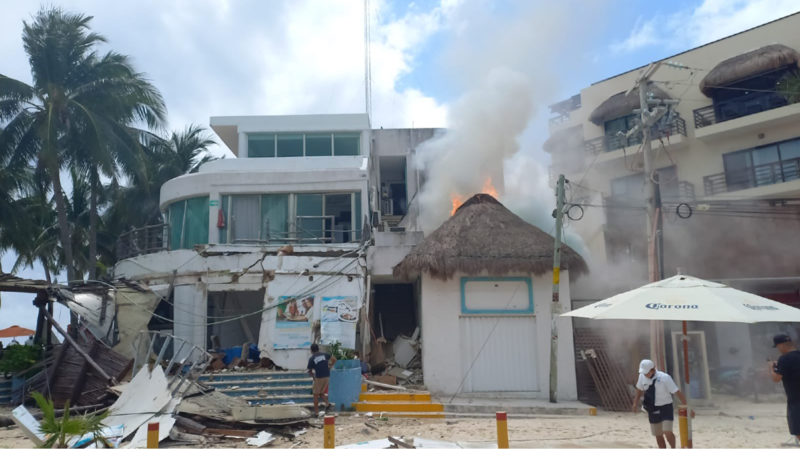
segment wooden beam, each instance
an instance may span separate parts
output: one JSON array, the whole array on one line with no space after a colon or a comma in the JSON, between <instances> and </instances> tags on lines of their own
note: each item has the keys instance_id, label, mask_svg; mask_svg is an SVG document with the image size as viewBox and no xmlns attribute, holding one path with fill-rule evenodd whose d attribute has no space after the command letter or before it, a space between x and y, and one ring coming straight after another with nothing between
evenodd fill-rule
<instances>
[{"instance_id":1,"label":"wooden beam","mask_svg":"<svg viewBox=\"0 0 800 450\"><path fill-rule=\"evenodd\" d=\"M84 360L76 379L70 398L70 405L78 405L78 400L80 399L87 376L88 371L90 366L88 360ZM88 355L91 357L95 357L97 353L99 345L97 341L94 341L91 346Z\"/></svg>"},{"instance_id":2,"label":"wooden beam","mask_svg":"<svg viewBox=\"0 0 800 450\"><path fill-rule=\"evenodd\" d=\"M65 341L70 343L75 349L92 367L105 381L112 385L116 385L118 384L117 380L107 374L73 339L54 319L51 314L42 308L39 308L43 310L46 318L60 334L64 337Z\"/></svg>"},{"instance_id":3,"label":"wooden beam","mask_svg":"<svg viewBox=\"0 0 800 450\"><path fill-rule=\"evenodd\" d=\"M47 379L47 392L50 393L54 384L56 376L57 370L63 360L66 353L71 342L65 340L61 345L52 366L48 369L49 371Z\"/></svg>"}]
</instances>

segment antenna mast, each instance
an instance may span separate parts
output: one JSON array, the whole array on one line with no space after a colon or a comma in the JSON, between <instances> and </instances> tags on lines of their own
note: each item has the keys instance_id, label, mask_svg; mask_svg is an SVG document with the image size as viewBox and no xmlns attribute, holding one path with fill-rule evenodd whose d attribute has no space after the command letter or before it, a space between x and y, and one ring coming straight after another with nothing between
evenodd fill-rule
<instances>
[{"instance_id":1,"label":"antenna mast","mask_svg":"<svg viewBox=\"0 0 800 450\"><path fill-rule=\"evenodd\" d=\"M365 66L365 78L364 82L365 90L365 112L371 118L372 107L371 94L371 65L370 44L371 38L370 23L371 21L370 0L364 0L364 44Z\"/></svg>"}]
</instances>

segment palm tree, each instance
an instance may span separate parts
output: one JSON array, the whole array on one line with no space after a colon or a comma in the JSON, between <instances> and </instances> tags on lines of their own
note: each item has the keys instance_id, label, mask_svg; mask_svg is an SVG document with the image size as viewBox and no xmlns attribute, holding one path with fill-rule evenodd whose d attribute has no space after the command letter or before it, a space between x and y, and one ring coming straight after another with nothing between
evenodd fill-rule
<instances>
[{"instance_id":1,"label":"palm tree","mask_svg":"<svg viewBox=\"0 0 800 450\"><path fill-rule=\"evenodd\" d=\"M114 191L112 204L109 209L106 219L111 223L116 224L116 228L120 233L132 228L137 228L161 223L162 219L160 208L160 189L168 181L179 176L197 172L202 164L219 159L209 154L207 149L215 144L205 128L197 125L191 125L181 132L173 132L168 139L150 139L150 145L146 145L141 173L130 176L130 186L124 187L112 183L109 190Z\"/></svg>"},{"instance_id":2,"label":"palm tree","mask_svg":"<svg viewBox=\"0 0 800 450\"><path fill-rule=\"evenodd\" d=\"M24 22L23 45L31 66L32 86L0 74L0 123L6 123L0 135L0 159L9 158L14 161L36 161L46 172L52 184L57 213L59 235L69 282L76 280L75 265L67 202L64 196L60 171L66 167L91 166L108 173L116 173L115 162L136 160L129 150L138 148L139 135L131 130L132 124L141 123L156 129L165 122L165 106L159 93L143 76L133 70L127 57L111 52L99 56L95 49L98 44L106 42L104 37L89 30L91 16L69 13L59 8L41 9L30 23Z\"/></svg>"}]
</instances>

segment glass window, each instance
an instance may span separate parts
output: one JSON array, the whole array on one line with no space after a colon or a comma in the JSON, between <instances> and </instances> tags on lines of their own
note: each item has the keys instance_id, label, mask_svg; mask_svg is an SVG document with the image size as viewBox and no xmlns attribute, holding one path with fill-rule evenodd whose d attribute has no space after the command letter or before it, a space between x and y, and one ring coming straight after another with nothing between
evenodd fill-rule
<instances>
[{"instance_id":1,"label":"glass window","mask_svg":"<svg viewBox=\"0 0 800 450\"><path fill-rule=\"evenodd\" d=\"M260 195L234 195L232 201L231 226L232 230L231 241L233 244L259 241L261 239L260 232L262 229L260 222Z\"/></svg>"},{"instance_id":2,"label":"glass window","mask_svg":"<svg viewBox=\"0 0 800 450\"><path fill-rule=\"evenodd\" d=\"M361 240L362 231L362 227L361 198L361 192L357 192L354 194L355 224L354 231L354 235L353 239L357 241Z\"/></svg>"},{"instance_id":3,"label":"glass window","mask_svg":"<svg viewBox=\"0 0 800 450\"><path fill-rule=\"evenodd\" d=\"M277 157L303 157L303 134L293 135L288 134L286 135L277 135Z\"/></svg>"},{"instance_id":4,"label":"glass window","mask_svg":"<svg viewBox=\"0 0 800 450\"><path fill-rule=\"evenodd\" d=\"M298 194L296 197L296 213L297 219L296 223L297 227L298 235L301 241L305 241L321 239L324 229L324 221L321 217L323 214L323 194Z\"/></svg>"},{"instance_id":5,"label":"glass window","mask_svg":"<svg viewBox=\"0 0 800 450\"><path fill-rule=\"evenodd\" d=\"M345 156L360 155L360 133L334 133L334 154L337 156Z\"/></svg>"},{"instance_id":6,"label":"glass window","mask_svg":"<svg viewBox=\"0 0 800 450\"><path fill-rule=\"evenodd\" d=\"M264 228L262 235L264 240L270 243L280 243L284 242L288 235L289 212L288 207L289 203L288 198L288 194L270 194L261 196L261 222Z\"/></svg>"},{"instance_id":7,"label":"glass window","mask_svg":"<svg viewBox=\"0 0 800 450\"><path fill-rule=\"evenodd\" d=\"M197 245L203 245L208 243L209 229L209 197L199 197L191 198L186 201L186 218L184 230L184 242L181 248L190 249Z\"/></svg>"},{"instance_id":8,"label":"glass window","mask_svg":"<svg viewBox=\"0 0 800 450\"><path fill-rule=\"evenodd\" d=\"M192 198L174 203L169 206L170 230L170 250L183 249L190 249L197 245L203 245L208 243L209 227L209 196Z\"/></svg>"},{"instance_id":9,"label":"glass window","mask_svg":"<svg viewBox=\"0 0 800 450\"><path fill-rule=\"evenodd\" d=\"M169 208L170 230L170 250L174 250L182 248L182 234L184 223L184 216L186 204L184 200L170 204Z\"/></svg>"},{"instance_id":10,"label":"glass window","mask_svg":"<svg viewBox=\"0 0 800 450\"><path fill-rule=\"evenodd\" d=\"M786 161L792 159L800 158L800 139L784 142L779 144L780 152L780 156L782 161Z\"/></svg>"},{"instance_id":11,"label":"glass window","mask_svg":"<svg viewBox=\"0 0 800 450\"><path fill-rule=\"evenodd\" d=\"M606 151L611 151L619 149L628 145L628 139L618 133L625 133L635 125L635 116L631 115L611 120L605 122L604 127L607 146L606 147Z\"/></svg>"},{"instance_id":12,"label":"glass window","mask_svg":"<svg viewBox=\"0 0 800 450\"><path fill-rule=\"evenodd\" d=\"M636 198L644 198L644 180L643 175L636 174L611 180L611 192L613 196Z\"/></svg>"},{"instance_id":13,"label":"glass window","mask_svg":"<svg viewBox=\"0 0 800 450\"><path fill-rule=\"evenodd\" d=\"M248 135L248 157L254 158L263 157L275 157L275 135L269 134L255 134L253 135Z\"/></svg>"},{"instance_id":14,"label":"glass window","mask_svg":"<svg viewBox=\"0 0 800 450\"><path fill-rule=\"evenodd\" d=\"M332 156L332 139L331 134L305 134L305 156L309 157L322 156Z\"/></svg>"}]
</instances>

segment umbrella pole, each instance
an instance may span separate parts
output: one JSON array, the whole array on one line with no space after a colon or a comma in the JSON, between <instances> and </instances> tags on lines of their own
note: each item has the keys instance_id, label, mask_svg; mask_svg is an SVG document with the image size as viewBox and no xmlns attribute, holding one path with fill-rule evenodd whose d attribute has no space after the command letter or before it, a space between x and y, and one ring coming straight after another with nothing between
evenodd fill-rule
<instances>
[{"instance_id":1,"label":"umbrella pole","mask_svg":"<svg viewBox=\"0 0 800 450\"><path fill-rule=\"evenodd\" d=\"M689 368L688 347L688 343L687 322L683 320L682 325L683 337L682 335L683 348L684 370L684 377L686 389L685 393L687 412L687 426L688 448L693 448L692 439L692 410L690 405L691 401L690 372Z\"/></svg>"}]
</instances>

